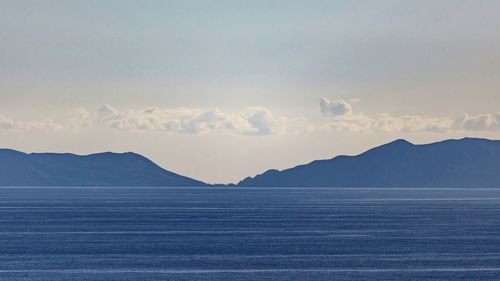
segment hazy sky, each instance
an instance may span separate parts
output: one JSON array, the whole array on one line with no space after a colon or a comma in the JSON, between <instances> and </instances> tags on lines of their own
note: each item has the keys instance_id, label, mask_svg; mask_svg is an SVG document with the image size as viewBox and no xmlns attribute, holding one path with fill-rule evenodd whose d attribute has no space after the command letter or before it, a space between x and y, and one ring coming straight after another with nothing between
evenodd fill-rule
<instances>
[{"instance_id":1,"label":"hazy sky","mask_svg":"<svg viewBox=\"0 0 500 281\"><path fill-rule=\"evenodd\" d=\"M233 182L272 168L282 169L320 158L329 158L339 154L356 154L370 147L398 138L404 138L417 143L467 136L500 138L500 1L291 1L36 1L0 0L0 146L26 151L52 151L84 154L102 151L132 151L143 154L167 169L208 182Z\"/></svg>"}]
</instances>

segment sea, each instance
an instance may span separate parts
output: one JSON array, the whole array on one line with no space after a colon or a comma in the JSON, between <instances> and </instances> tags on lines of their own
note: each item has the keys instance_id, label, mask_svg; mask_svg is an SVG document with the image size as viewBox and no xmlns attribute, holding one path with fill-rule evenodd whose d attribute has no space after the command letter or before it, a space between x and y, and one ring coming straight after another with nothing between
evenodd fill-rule
<instances>
[{"instance_id":1,"label":"sea","mask_svg":"<svg viewBox=\"0 0 500 281\"><path fill-rule=\"evenodd\" d=\"M500 189L315 188L146 188L0 187L0 280L142 280L419 280L500 280Z\"/></svg>"}]
</instances>

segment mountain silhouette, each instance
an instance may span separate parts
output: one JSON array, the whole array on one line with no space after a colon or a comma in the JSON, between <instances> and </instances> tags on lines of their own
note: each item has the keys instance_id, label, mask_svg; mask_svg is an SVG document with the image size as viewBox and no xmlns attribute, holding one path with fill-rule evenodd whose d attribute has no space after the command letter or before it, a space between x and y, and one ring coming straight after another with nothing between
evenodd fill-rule
<instances>
[{"instance_id":1,"label":"mountain silhouette","mask_svg":"<svg viewBox=\"0 0 500 281\"><path fill-rule=\"evenodd\" d=\"M107 152L83 156L67 153L63 154L51 153L34 153L28 154L10 149L0 149L0 186L79 186L83 187L92 186L121 186L125 187L138 186L151 187L160 186L171 187L206 186L205 183L167 171L141 155L133 153L115 153Z\"/></svg>"},{"instance_id":2,"label":"mountain silhouette","mask_svg":"<svg viewBox=\"0 0 500 281\"><path fill-rule=\"evenodd\" d=\"M239 182L237 186L250 187L390 187L394 188L403 187L425 187L429 188L450 187L485 188L500 187L500 141L494 140L471 138L466 138L458 140L448 140L430 144L416 145L404 140L399 140L374 148L356 156L339 156L326 160L319 160L303 165L281 171L269 170L252 178L247 178Z\"/></svg>"},{"instance_id":3,"label":"mountain silhouette","mask_svg":"<svg viewBox=\"0 0 500 281\"><path fill-rule=\"evenodd\" d=\"M398 140L369 150L357 156L338 156L331 159L317 160L310 163L281 171L272 169L254 177L249 177L241 181L236 185L217 185L223 186L258 187L425 187L429 188L450 187L485 188L500 188L500 141L474 138L466 138L458 140L447 140L430 144L416 145L404 140ZM115 153L107 152L82 156L68 153L25 153L8 149L0 149L0 186L72 186L159 187L183 187L208 186L208 184L165 170L148 159L136 153Z\"/></svg>"}]
</instances>

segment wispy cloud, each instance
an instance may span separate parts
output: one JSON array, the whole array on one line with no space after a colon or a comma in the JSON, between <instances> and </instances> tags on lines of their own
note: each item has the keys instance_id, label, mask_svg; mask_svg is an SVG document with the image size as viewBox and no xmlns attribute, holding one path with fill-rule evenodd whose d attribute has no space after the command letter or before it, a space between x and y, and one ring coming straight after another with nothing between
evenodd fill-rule
<instances>
[{"instance_id":1,"label":"wispy cloud","mask_svg":"<svg viewBox=\"0 0 500 281\"><path fill-rule=\"evenodd\" d=\"M500 130L500 112L494 114L489 114L489 113L473 116L469 116L468 114L464 114L455 120L454 128L459 129L470 130L474 131L495 130Z\"/></svg>"},{"instance_id":2,"label":"wispy cloud","mask_svg":"<svg viewBox=\"0 0 500 281\"><path fill-rule=\"evenodd\" d=\"M380 113L373 117L370 117L362 113L355 113L350 102L340 99L335 99L321 98L319 104L320 110L326 121L326 127L335 130L364 131L401 132L415 132L419 131L436 132L442 133L454 131L464 131L475 130L479 131L500 130L500 113L492 114L487 113L475 116L470 116L466 114L457 118L428 116L408 115L395 116L388 113Z\"/></svg>"},{"instance_id":3,"label":"wispy cloud","mask_svg":"<svg viewBox=\"0 0 500 281\"><path fill-rule=\"evenodd\" d=\"M319 102L320 111L323 117L320 121L310 121L303 117L286 117L275 114L267 108L261 107L248 107L237 112L228 113L216 108L199 108L189 107L167 108L151 107L139 109L120 110L108 104L103 105L92 113L84 108L78 108L72 116L63 122L57 122L50 118L26 121L17 120L0 113L0 130L6 130L22 132L38 131L80 130L85 129L100 128L140 132L155 131L173 133L201 135L213 133L221 133L250 136L263 136L290 133L294 134L318 131L388 132L427 132L444 133L466 131L500 131L500 112L495 114L487 113L473 116L465 114L457 118L413 115L394 115L387 113L381 113L371 116L361 113L357 113L352 106L352 102L360 102L351 100L321 98Z\"/></svg>"},{"instance_id":4,"label":"wispy cloud","mask_svg":"<svg viewBox=\"0 0 500 281\"><path fill-rule=\"evenodd\" d=\"M185 108L163 109L154 107L136 110L120 111L109 105L103 105L98 112L97 123L102 126L118 129L141 131L146 130L196 134L204 134L214 131L224 131L229 133L233 133L247 135L269 135L281 132L286 129L286 118L276 116L268 109L261 107L250 107L238 113L225 113L217 108L206 109L196 108Z\"/></svg>"},{"instance_id":5,"label":"wispy cloud","mask_svg":"<svg viewBox=\"0 0 500 281\"><path fill-rule=\"evenodd\" d=\"M11 119L2 114L0 114L0 129L13 129L17 126L16 125L13 119Z\"/></svg>"},{"instance_id":6,"label":"wispy cloud","mask_svg":"<svg viewBox=\"0 0 500 281\"><path fill-rule=\"evenodd\" d=\"M334 99L330 99L323 97L322 97L319 104L321 111L322 115L326 117L335 117L340 116L351 115L352 113L352 106L347 101L340 99L336 100Z\"/></svg>"},{"instance_id":7,"label":"wispy cloud","mask_svg":"<svg viewBox=\"0 0 500 281\"><path fill-rule=\"evenodd\" d=\"M39 120L23 121L15 120L4 115L0 113L0 130L10 130L26 132L26 131L41 130L59 130L64 128L64 125L59 124L50 118L46 118Z\"/></svg>"},{"instance_id":8,"label":"wispy cloud","mask_svg":"<svg viewBox=\"0 0 500 281\"><path fill-rule=\"evenodd\" d=\"M83 108L78 108L73 116L61 124L55 122L51 119L28 121L19 121L0 114L0 130L15 130L20 132L34 130L48 130L96 128L104 128L133 131L159 131L175 133L196 134L200 135L216 131L234 134L253 136L263 136L277 134L287 131L290 120L282 116L278 116L265 107L249 107L235 113L226 113L217 108L210 109L181 107L177 108L164 108L152 107L140 109L119 110L108 104L104 104L96 111L92 113Z\"/></svg>"}]
</instances>

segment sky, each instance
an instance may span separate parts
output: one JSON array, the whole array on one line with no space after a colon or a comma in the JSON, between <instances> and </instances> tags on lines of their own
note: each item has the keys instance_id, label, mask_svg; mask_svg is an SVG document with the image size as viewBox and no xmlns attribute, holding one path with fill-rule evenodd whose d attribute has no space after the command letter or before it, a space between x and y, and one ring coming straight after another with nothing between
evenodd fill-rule
<instances>
[{"instance_id":1,"label":"sky","mask_svg":"<svg viewBox=\"0 0 500 281\"><path fill-rule=\"evenodd\" d=\"M211 183L235 182L272 168L281 169L342 154L352 155L394 139L403 138L415 143L427 143L450 138L473 137L500 139L500 1L477 0L405 1L236 1L126 1L58 1L0 0L0 147L30 152L68 152L84 154L106 151L140 153L168 170Z\"/></svg>"}]
</instances>

